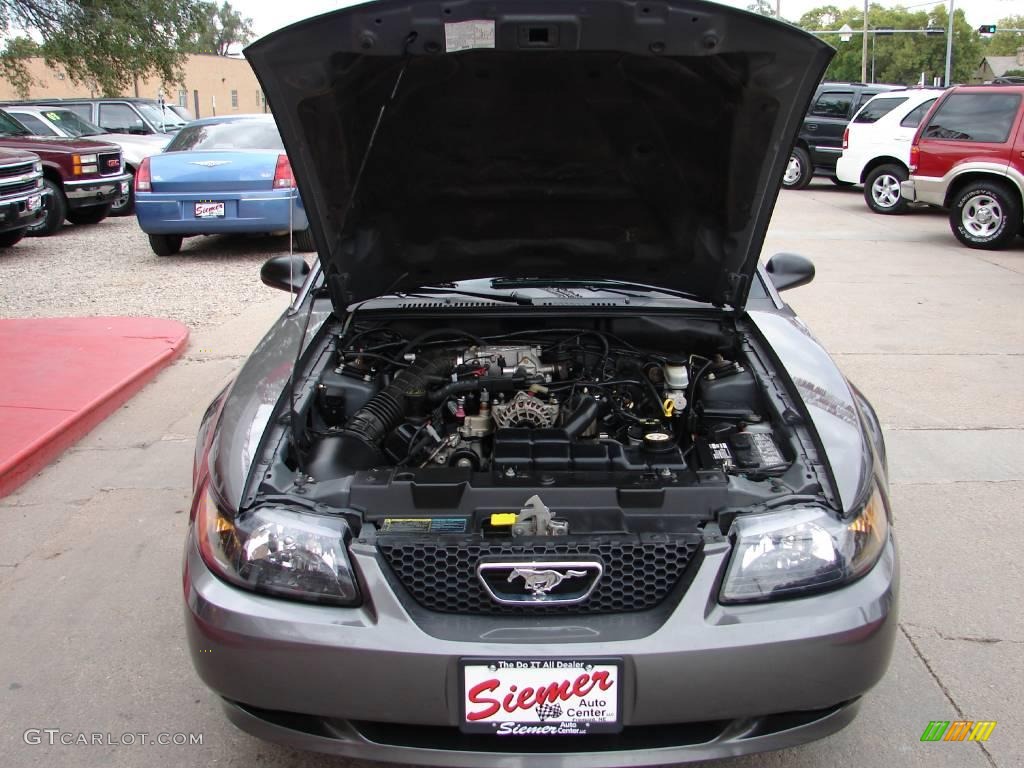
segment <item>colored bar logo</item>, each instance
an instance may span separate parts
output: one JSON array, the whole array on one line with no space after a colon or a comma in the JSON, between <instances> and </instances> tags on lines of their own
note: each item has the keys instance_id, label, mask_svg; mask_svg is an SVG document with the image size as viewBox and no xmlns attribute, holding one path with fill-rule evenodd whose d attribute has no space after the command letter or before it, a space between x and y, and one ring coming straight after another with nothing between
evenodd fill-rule
<instances>
[{"instance_id":1,"label":"colored bar logo","mask_svg":"<svg viewBox=\"0 0 1024 768\"><path fill-rule=\"evenodd\" d=\"M923 742L950 741L969 741L984 742L988 740L998 721L930 721L926 727L920 739Z\"/></svg>"}]
</instances>

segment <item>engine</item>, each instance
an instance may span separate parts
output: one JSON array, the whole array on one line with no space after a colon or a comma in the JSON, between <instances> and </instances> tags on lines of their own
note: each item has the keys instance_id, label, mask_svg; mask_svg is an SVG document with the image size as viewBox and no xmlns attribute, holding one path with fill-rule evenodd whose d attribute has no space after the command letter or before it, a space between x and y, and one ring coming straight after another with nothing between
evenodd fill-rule
<instances>
[{"instance_id":1,"label":"engine","mask_svg":"<svg viewBox=\"0 0 1024 768\"><path fill-rule=\"evenodd\" d=\"M384 466L414 469L452 467L513 477L524 472L646 472L669 476L697 465L725 471L773 471L786 465L770 432L758 424L756 383L743 366L721 357L677 356L643 350L620 338L592 330L521 333L518 338L484 339L453 329L437 329L408 340L387 329L367 329L338 340L331 363L318 378L307 472L316 480Z\"/></svg>"}]
</instances>

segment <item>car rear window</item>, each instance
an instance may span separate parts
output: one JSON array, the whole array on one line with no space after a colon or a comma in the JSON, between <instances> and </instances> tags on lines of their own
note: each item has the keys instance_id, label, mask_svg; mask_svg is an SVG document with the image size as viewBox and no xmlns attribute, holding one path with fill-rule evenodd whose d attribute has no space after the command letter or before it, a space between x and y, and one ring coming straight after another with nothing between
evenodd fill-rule
<instances>
[{"instance_id":1,"label":"car rear window","mask_svg":"<svg viewBox=\"0 0 1024 768\"><path fill-rule=\"evenodd\" d=\"M265 120L253 120L249 121L235 121L190 125L181 130L166 148L164 152L202 150L271 149L283 150L283 144L275 124Z\"/></svg>"},{"instance_id":2,"label":"car rear window","mask_svg":"<svg viewBox=\"0 0 1024 768\"><path fill-rule=\"evenodd\" d=\"M918 126L938 97L927 100L916 107L904 117L900 124L902 127L915 128Z\"/></svg>"},{"instance_id":3,"label":"car rear window","mask_svg":"<svg viewBox=\"0 0 1024 768\"><path fill-rule=\"evenodd\" d=\"M858 113L854 119L853 123L873 123L883 117L894 109L908 100L908 97L888 97L886 98L877 98L872 100Z\"/></svg>"},{"instance_id":4,"label":"car rear window","mask_svg":"<svg viewBox=\"0 0 1024 768\"><path fill-rule=\"evenodd\" d=\"M1006 143L1021 101L1020 94L994 93L953 93L943 101L932 116L923 134L924 138L995 143Z\"/></svg>"}]
</instances>

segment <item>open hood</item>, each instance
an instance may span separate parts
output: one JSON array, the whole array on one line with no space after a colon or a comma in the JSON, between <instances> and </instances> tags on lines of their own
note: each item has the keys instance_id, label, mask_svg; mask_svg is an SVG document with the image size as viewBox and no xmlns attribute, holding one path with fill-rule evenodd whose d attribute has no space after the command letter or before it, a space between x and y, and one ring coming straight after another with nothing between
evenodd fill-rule
<instances>
[{"instance_id":1,"label":"open hood","mask_svg":"<svg viewBox=\"0 0 1024 768\"><path fill-rule=\"evenodd\" d=\"M455 0L451 2L381 0L312 18L266 36L245 50L273 110L297 178L335 306L420 285L491 276L629 280L674 289L720 305L743 306L792 145L808 104L834 50L794 26L712 3L683 0Z\"/></svg>"}]
</instances>

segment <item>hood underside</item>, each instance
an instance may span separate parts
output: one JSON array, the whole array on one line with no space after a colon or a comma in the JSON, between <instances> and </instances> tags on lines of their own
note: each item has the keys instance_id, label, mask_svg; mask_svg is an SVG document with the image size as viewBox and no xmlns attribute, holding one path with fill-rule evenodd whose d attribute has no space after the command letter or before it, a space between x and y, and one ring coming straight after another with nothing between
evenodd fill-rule
<instances>
[{"instance_id":1,"label":"hood underside","mask_svg":"<svg viewBox=\"0 0 1024 768\"><path fill-rule=\"evenodd\" d=\"M409 2L386 0L333 12L275 32L245 50L268 97L297 177L336 305L427 284L490 276L628 280L671 288L717 304L743 306L788 155L806 107L833 50L795 27L704 1L635 3L624 0Z\"/></svg>"}]
</instances>

